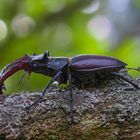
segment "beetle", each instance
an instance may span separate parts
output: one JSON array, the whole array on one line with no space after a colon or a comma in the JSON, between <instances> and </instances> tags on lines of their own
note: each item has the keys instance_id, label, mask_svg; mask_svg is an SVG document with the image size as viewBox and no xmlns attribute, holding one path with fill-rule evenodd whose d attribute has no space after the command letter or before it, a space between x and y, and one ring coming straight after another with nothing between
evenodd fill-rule
<instances>
[{"instance_id":1,"label":"beetle","mask_svg":"<svg viewBox=\"0 0 140 140\"><path fill-rule=\"evenodd\" d=\"M30 74L32 72L38 73L52 77L52 78L42 92L41 98L42 97L43 97L50 86L54 81L57 81L60 85L63 84L67 84L68 81L70 85L75 84L75 86L78 82L76 81L80 81L79 83L90 80L90 81L95 80L95 82L97 78L100 78L105 77L111 74L119 77L129 83L134 87L138 89L139 87L138 85L129 80L125 77L119 74L120 69L125 69L127 64L115 58L107 56L93 55L81 55L75 56L71 58L65 57L52 57L49 55L49 51L47 51L43 54L39 54L39 55L34 54L30 56L31 55L26 55L9 64L4 67L0 74L0 94L2 95L3 93L4 81L14 73L22 69L26 71ZM71 97L72 99L72 94Z\"/></svg>"}]
</instances>

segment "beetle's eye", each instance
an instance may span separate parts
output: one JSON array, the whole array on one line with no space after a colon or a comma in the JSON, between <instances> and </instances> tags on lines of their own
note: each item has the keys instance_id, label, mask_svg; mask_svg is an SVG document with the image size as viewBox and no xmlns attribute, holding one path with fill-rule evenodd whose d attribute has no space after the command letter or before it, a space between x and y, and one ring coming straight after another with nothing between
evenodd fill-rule
<instances>
[{"instance_id":1,"label":"beetle's eye","mask_svg":"<svg viewBox=\"0 0 140 140\"><path fill-rule=\"evenodd\" d=\"M35 62L31 62L30 64L34 67L37 67L39 64Z\"/></svg>"},{"instance_id":2,"label":"beetle's eye","mask_svg":"<svg viewBox=\"0 0 140 140\"><path fill-rule=\"evenodd\" d=\"M33 63L34 68L35 67L39 65L37 63Z\"/></svg>"}]
</instances>

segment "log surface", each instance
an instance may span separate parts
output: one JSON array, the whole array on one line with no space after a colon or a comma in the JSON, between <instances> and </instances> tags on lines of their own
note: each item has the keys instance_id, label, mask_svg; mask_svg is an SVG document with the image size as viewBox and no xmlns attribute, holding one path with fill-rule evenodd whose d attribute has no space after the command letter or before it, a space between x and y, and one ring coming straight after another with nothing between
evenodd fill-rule
<instances>
[{"instance_id":1,"label":"log surface","mask_svg":"<svg viewBox=\"0 0 140 140\"><path fill-rule=\"evenodd\" d=\"M52 86L45 96L43 101L32 107L28 111L24 108L35 102L39 98L40 94L39 92L33 93L25 93L13 94L7 97L4 102L0 104L0 140L28 140L32 139L39 140L122 140L140 140L140 90L135 89L129 84L123 81L118 78L110 80L106 80L101 84L99 86L85 89L73 89L73 111L74 123L71 123L71 118L69 102L69 89L61 88L56 86ZM122 74L140 86L140 79L135 79L129 76L124 72Z\"/></svg>"}]
</instances>

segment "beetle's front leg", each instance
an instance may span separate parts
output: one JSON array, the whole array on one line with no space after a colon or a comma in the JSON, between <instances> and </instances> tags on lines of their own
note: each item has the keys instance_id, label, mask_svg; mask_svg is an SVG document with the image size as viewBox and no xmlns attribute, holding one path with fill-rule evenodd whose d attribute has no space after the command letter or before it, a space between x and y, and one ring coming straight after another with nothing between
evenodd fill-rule
<instances>
[{"instance_id":1,"label":"beetle's front leg","mask_svg":"<svg viewBox=\"0 0 140 140\"><path fill-rule=\"evenodd\" d=\"M43 98L45 95L51 84L55 81L56 81L57 78L60 77L60 76L62 73L60 70L51 80L47 85L42 92L42 93L39 99L35 102L29 106L24 109L30 109L30 108L43 100Z\"/></svg>"}]
</instances>

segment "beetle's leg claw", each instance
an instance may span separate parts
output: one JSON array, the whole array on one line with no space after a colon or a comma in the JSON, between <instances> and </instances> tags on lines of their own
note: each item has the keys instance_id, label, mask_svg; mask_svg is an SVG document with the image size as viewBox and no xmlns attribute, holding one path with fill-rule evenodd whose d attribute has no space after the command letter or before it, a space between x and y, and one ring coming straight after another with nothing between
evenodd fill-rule
<instances>
[{"instance_id":1,"label":"beetle's leg claw","mask_svg":"<svg viewBox=\"0 0 140 140\"><path fill-rule=\"evenodd\" d=\"M140 67L138 67L137 70L140 71Z\"/></svg>"}]
</instances>

